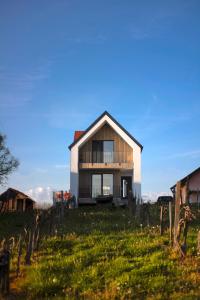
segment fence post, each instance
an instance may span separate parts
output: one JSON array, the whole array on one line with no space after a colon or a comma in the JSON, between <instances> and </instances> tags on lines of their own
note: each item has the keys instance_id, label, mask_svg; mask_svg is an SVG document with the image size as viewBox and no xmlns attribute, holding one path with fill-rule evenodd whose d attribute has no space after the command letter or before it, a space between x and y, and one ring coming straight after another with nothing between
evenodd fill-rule
<instances>
[{"instance_id":1,"label":"fence post","mask_svg":"<svg viewBox=\"0 0 200 300\"><path fill-rule=\"evenodd\" d=\"M197 240L197 254L200 255L200 230L198 231Z\"/></svg>"},{"instance_id":2,"label":"fence post","mask_svg":"<svg viewBox=\"0 0 200 300\"><path fill-rule=\"evenodd\" d=\"M160 211L160 235L163 235L163 205L161 202Z\"/></svg>"},{"instance_id":3,"label":"fence post","mask_svg":"<svg viewBox=\"0 0 200 300\"><path fill-rule=\"evenodd\" d=\"M3 294L7 294L9 293L10 285L10 273L9 275L10 271L10 253L8 249L8 245L7 242L4 241L2 248L0 251L0 293Z\"/></svg>"},{"instance_id":4,"label":"fence post","mask_svg":"<svg viewBox=\"0 0 200 300\"><path fill-rule=\"evenodd\" d=\"M17 264L16 275L18 278L20 271L21 258L22 252L22 237L20 234L18 245L18 251Z\"/></svg>"},{"instance_id":5,"label":"fence post","mask_svg":"<svg viewBox=\"0 0 200 300\"><path fill-rule=\"evenodd\" d=\"M180 212L180 206L181 190L181 184L179 180L176 185L176 189L175 206L175 210L174 227L174 247L178 246L177 245L177 237L179 224Z\"/></svg>"},{"instance_id":6,"label":"fence post","mask_svg":"<svg viewBox=\"0 0 200 300\"><path fill-rule=\"evenodd\" d=\"M169 230L170 240L170 244L172 244L172 203L173 202L169 201Z\"/></svg>"},{"instance_id":7,"label":"fence post","mask_svg":"<svg viewBox=\"0 0 200 300\"><path fill-rule=\"evenodd\" d=\"M129 190L128 195L128 205L130 216L134 215L133 214L133 195L131 190Z\"/></svg>"},{"instance_id":8,"label":"fence post","mask_svg":"<svg viewBox=\"0 0 200 300\"><path fill-rule=\"evenodd\" d=\"M30 265L31 263L31 259L33 242L33 232L31 229L28 231L28 235L27 246L25 260L25 264Z\"/></svg>"}]
</instances>

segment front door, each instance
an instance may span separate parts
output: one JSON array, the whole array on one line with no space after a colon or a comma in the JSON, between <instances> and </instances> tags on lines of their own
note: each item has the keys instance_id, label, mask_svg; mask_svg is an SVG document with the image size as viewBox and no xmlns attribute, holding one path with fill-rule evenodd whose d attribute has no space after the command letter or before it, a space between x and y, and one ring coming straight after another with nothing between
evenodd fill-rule
<instances>
[{"instance_id":1,"label":"front door","mask_svg":"<svg viewBox=\"0 0 200 300\"><path fill-rule=\"evenodd\" d=\"M122 176L121 179L121 198L126 199L128 196L129 191L132 191L132 176Z\"/></svg>"}]
</instances>

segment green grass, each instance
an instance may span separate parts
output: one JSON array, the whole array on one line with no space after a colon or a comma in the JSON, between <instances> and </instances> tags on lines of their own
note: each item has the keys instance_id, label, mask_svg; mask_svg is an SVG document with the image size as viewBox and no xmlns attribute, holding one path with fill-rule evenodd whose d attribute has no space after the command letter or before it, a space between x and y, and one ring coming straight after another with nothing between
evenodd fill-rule
<instances>
[{"instance_id":1,"label":"green grass","mask_svg":"<svg viewBox=\"0 0 200 300\"><path fill-rule=\"evenodd\" d=\"M34 217L34 213L32 212L21 213L17 212L14 212L10 213L6 213L0 214L0 240L2 240L4 238L9 238L13 236L17 236L21 233L23 232L25 226L31 226L31 225L33 222Z\"/></svg>"},{"instance_id":2,"label":"green grass","mask_svg":"<svg viewBox=\"0 0 200 300\"><path fill-rule=\"evenodd\" d=\"M130 216L127 210L119 209L112 210L108 208L101 209L93 208L81 208L74 210L68 210L65 219L65 224L59 231L60 236L49 238L43 241L40 251L34 260L32 266L25 269L25 276L20 284L20 290L27 299L200 299L200 261L196 254L196 239L198 224L189 230L188 245L188 257L183 262L171 250L169 245L168 232L160 238L158 226L148 227L138 226Z\"/></svg>"},{"instance_id":3,"label":"green grass","mask_svg":"<svg viewBox=\"0 0 200 300\"><path fill-rule=\"evenodd\" d=\"M200 299L200 262L196 254L196 238L199 227L198 219L190 229L188 239L188 257L183 262L171 251L167 232L163 237L159 237L158 219L159 211L156 207L151 207L153 219L150 227L138 224L129 215L128 211L124 209L98 208L83 208L67 211L63 228L58 228L58 236L43 240L39 253L34 257L32 266L23 268L22 277L17 281L19 297L15 299ZM34 218L34 214L26 214L12 213L0 216L0 238L20 235L24 227L32 224ZM16 257L12 260L11 269L15 271Z\"/></svg>"}]
</instances>

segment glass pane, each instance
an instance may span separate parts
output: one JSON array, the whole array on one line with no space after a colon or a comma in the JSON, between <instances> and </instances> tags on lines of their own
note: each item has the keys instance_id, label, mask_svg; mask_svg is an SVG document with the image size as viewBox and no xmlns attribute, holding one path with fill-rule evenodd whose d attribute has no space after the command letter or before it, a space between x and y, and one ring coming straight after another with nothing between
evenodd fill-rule
<instances>
[{"instance_id":1,"label":"glass pane","mask_svg":"<svg viewBox=\"0 0 200 300\"><path fill-rule=\"evenodd\" d=\"M113 195L113 174L103 174L103 195Z\"/></svg>"},{"instance_id":2,"label":"glass pane","mask_svg":"<svg viewBox=\"0 0 200 300\"><path fill-rule=\"evenodd\" d=\"M123 181L123 198L126 198L128 193L127 192L127 182L124 178Z\"/></svg>"},{"instance_id":3,"label":"glass pane","mask_svg":"<svg viewBox=\"0 0 200 300\"><path fill-rule=\"evenodd\" d=\"M100 195L101 195L101 175L97 174L99 175L92 175L92 197L94 198Z\"/></svg>"},{"instance_id":4,"label":"glass pane","mask_svg":"<svg viewBox=\"0 0 200 300\"><path fill-rule=\"evenodd\" d=\"M101 141L93 141L92 144L92 162L95 163L102 163L103 161L103 142Z\"/></svg>"},{"instance_id":5,"label":"glass pane","mask_svg":"<svg viewBox=\"0 0 200 300\"><path fill-rule=\"evenodd\" d=\"M113 141L104 141L103 146L104 163L112 163L113 161Z\"/></svg>"}]
</instances>

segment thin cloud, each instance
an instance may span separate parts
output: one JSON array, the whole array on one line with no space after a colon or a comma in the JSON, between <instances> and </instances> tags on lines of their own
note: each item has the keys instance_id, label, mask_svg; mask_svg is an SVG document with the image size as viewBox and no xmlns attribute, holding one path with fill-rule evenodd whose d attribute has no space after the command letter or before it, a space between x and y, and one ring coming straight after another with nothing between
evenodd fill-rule
<instances>
[{"instance_id":1,"label":"thin cloud","mask_svg":"<svg viewBox=\"0 0 200 300\"><path fill-rule=\"evenodd\" d=\"M69 167L69 164L56 164L55 167L57 169L69 169L70 165Z\"/></svg>"},{"instance_id":2,"label":"thin cloud","mask_svg":"<svg viewBox=\"0 0 200 300\"><path fill-rule=\"evenodd\" d=\"M27 95L28 96L17 96L13 94L0 94L0 108L15 108L24 106L31 102L32 99L31 96Z\"/></svg>"},{"instance_id":3,"label":"thin cloud","mask_svg":"<svg viewBox=\"0 0 200 300\"><path fill-rule=\"evenodd\" d=\"M140 21L136 18L134 23L130 27L130 34L132 39L139 40L144 40L154 38L163 35L169 27L172 27L175 19L177 21L177 17L182 17L186 13L188 13L188 11L194 4L187 1L179 1L173 2L175 1L169 2L169 1L164 4L163 3L162 7L154 6L151 2L151 5L146 7L141 10L139 14L141 17Z\"/></svg>"},{"instance_id":4,"label":"thin cloud","mask_svg":"<svg viewBox=\"0 0 200 300\"><path fill-rule=\"evenodd\" d=\"M196 158L200 157L200 150L191 150L193 151L188 151L184 152L176 153L165 157L165 159L169 159L182 158Z\"/></svg>"},{"instance_id":5,"label":"thin cloud","mask_svg":"<svg viewBox=\"0 0 200 300\"><path fill-rule=\"evenodd\" d=\"M37 167L39 168L35 168L35 172L44 174L47 173L48 170L43 168Z\"/></svg>"},{"instance_id":6,"label":"thin cloud","mask_svg":"<svg viewBox=\"0 0 200 300\"><path fill-rule=\"evenodd\" d=\"M5 88L6 87L10 87L18 89L28 90L33 88L37 82L48 78L49 76L49 72L48 68L40 67L38 67L38 68L29 72L21 73L21 74L4 70L0 70L0 77L1 87Z\"/></svg>"},{"instance_id":7,"label":"thin cloud","mask_svg":"<svg viewBox=\"0 0 200 300\"><path fill-rule=\"evenodd\" d=\"M12 108L21 107L27 105L32 99L32 93L39 83L45 79L49 78L50 74L50 67L52 63L51 60L45 64L28 71L20 73L16 73L15 71L11 71L4 68L0 68L0 91L1 89L0 98L0 108Z\"/></svg>"},{"instance_id":8,"label":"thin cloud","mask_svg":"<svg viewBox=\"0 0 200 300\"><path fill-rule=\"evenodd\" d=\"M75 44L101 44L106 43L104 42L108 39L107 38L105 35L101 34L97 34L96 36L82 36L72 37L68 37L66 38L67 42Z\"/></svg>"}]
</instances>

